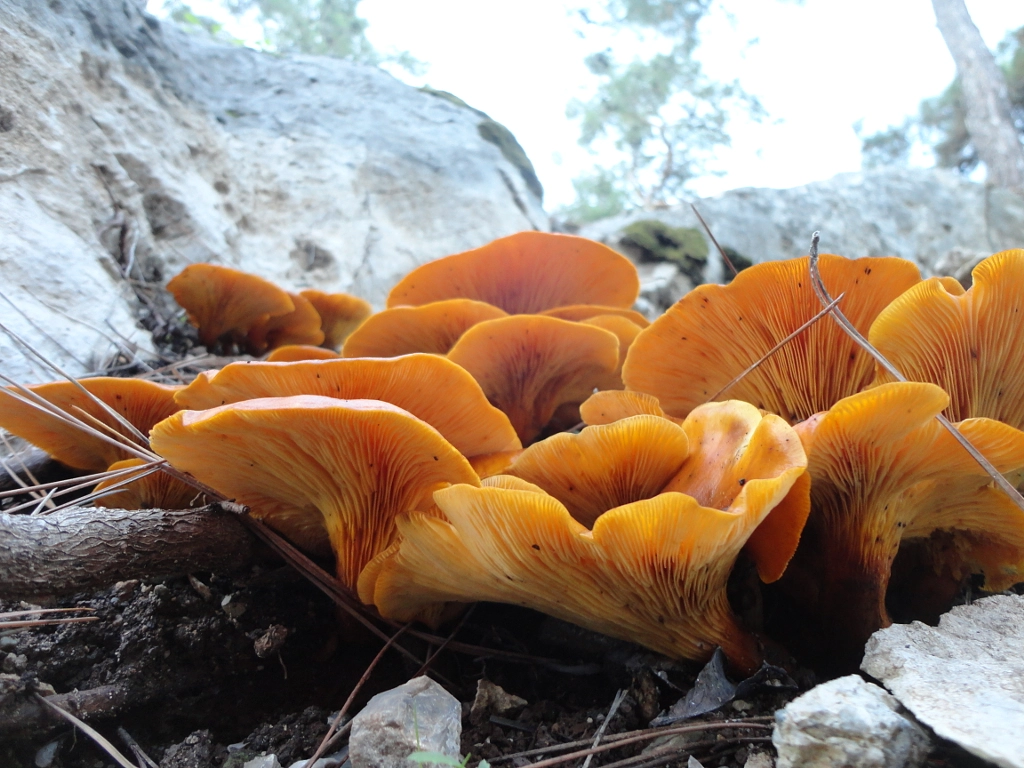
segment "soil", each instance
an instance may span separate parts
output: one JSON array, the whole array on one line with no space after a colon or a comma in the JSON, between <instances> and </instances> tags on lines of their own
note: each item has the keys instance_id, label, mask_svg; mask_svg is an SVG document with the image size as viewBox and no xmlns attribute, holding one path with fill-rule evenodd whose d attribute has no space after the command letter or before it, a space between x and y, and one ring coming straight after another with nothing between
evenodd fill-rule
<instances>
[{"instance_id":1,"label":"soil","mask_svg":"<svg viewBox=\"0 0 1024 768\"><path fill-rule=\"evenodd\" d=\"M54 605L93 608L99 621L5 632L0 637L0 666L7 689L0 688L0 706L46 683L59 693L114 685L125 691L123 706L90 723L126 754L131 753L117 731L122 727L161 768L236 768L260 753L274 753L284 767L313 753L326 732L331 714L338 710L380 648L380 641L341 617L335 605L288 566L270 562L234 577L203 575L154 583L127 581L105 590L58 601ZM458 641L538 657L536 661L517 662L444 650L432 665L432 674L464 703L462 750L472 756L470 763L581 739L593 739L620 687L628 692L605 731L610 734L643 728L692 686L700 665L673 662L639 648L579 630L526 609L486 604L478 606L458 631ZM41 749L58 742L49 768L101 768L115 763L73 727L57 721L0 737L0 766L34 766ZM705 766L742 766L752 751L772 752L770 744L737 739L754 731L710 732L711 743L694 751ZM800 691L768 687L697 721L772 714ZM503 717L469 717L478 680L487 680L528 701L525 707ZM415 665L392 651L374 671L356 699L353 713L373 694L401 684L418 672ZM977 765L953 748L943 748L928 762L932 767ZM639 753L646 744L623 747L595 756L592 766L605 765ZM423 659L430 651L423 642L405 635L402 644ZM26 609L25 604L0 604L0 611ZM502 764L516 766L530 764L521 757ZM801 682L810 685L814 677L806 672Z\"/></svg>"}]
</instances>

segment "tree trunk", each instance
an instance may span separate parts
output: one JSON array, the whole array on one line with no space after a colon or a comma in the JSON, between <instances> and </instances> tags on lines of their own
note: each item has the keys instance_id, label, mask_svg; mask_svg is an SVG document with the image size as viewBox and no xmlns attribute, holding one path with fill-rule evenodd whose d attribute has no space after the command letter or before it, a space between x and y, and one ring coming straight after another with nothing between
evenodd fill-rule
<instances>
[{"instance_id":1,"label":"tree trunk","mask_svg":"<svg viewBox=\"0 0 1024 768\"><path fill-rule=\"evenodd\" d=\"M14 600L66 594L109 586L121 580L185 575L197 571L231 572L253 561L258 544L235 515L216 504L193 510L123 510L92 507L73 507L47 515L12 515L0 513L0 598Z\"/></svg>"},{"instance_id":2,"label":"tree trunk","mask_svg":"<svg viewBox=\"0 0 1024 768\"><path fill-rule=\"evenodd\" d=\"M1024 188L1024 149L1018 137L1012 117L1007 85L1003 74L970 17L963 0L932 0L939 29L955 62L960 80L966 112L965 124L979 157L986 165L989 182L996 186L1012 188Z\"/></svg>"}]
</instances>

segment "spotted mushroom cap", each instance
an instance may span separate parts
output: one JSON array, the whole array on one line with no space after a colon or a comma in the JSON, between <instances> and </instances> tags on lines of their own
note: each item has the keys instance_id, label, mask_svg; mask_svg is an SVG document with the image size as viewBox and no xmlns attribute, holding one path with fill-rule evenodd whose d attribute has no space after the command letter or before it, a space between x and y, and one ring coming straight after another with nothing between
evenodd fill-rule
<instances>
[{"instance_id":1,"label":"spotted mushroom cap","mask_svg":"<svg viewBox=\"0 0 1024 768\"><path fill-rule=\"evenodd\" d=\"M912 287L883 310L871 326L869 339L909 380L935 383L951 396L946 416L955 422L974 417L988 417L1004 422L1018 429L1024 427L1024 250L1011 250L996 254L982 261L973 271L973 286L965 293L959 284L932 278ZM893 381L892 376L879 366L875 382Z\"/></svg>"},{"instance_id":2,"label":"spotted mushroom cap","mask_svg":"<svg viewBox=\"0 0 1024 768\"><path fill-rule=\"evenodd\" d=\"M229 337L233 343L242 342L253 327L271 316L283 315L296 309L294 303L286 292L272 283L257 276L219 265L202 263L190 265L168 282L167 289L187 312L190 323L198 328L200 341L210 349L223 337Z\"/></svg>"},{"instance_id":3,"label":"spotted mushroom cap","mask_svg":"<svg viewBox=\"0 0 1024 768\"><path fill-rule=\"evenodd\" d=\"M522 447L508 418L488 402L476 381L463 369L441 356L417 354L387 359L361 358L285 363L253 362L234 362L220 370L201 373L191 384L178 393L177 400L181 407L198 410L254 398L316 395L348 399L375 399L395 404L430 424L467 457L518 450Z\"/></svg>"},{"instance_id":4,"label":"spotted mushroom cap","mask_svg":"<svg viewBox=\"0 0 1024 768\"><path fill-rule=\"evenodd\" d=\"M54 459L76 469L101 472L117 461L134 457L131 453L21 401L0 388L0 427L44 450ZM179 409L174 397L180 387L162 385L147 380L109 377L97 377L79 380L80 385L123 417L144 435L157 423ZM70 381L55 381L26 388L68 414L90 423L83 413L122 434L128 434L126 429Z\"/></svg>"},{"instance_id":5,"label":"spotted mushroom cap","mask_svg":"<svg viewBox=\"0 0 1024 768\"><path fill-rule=\"evenodd\" d=\"M364 299L345 293L329 293L313 289L300 291L301 296L308 300L321 318L321 329L324 334L323 347L333 350L339 350L346 338L365 320L372 314L372 306Z\"/></svg>"},{"instance_id":6,"label":"spotted mushroom cap","mask_svg":"<svg viewBox=\"0 0 1024 768\"><path fill-rule=\"evenodd\" d=\"M668 415L683 417L695 407L714 398L722 388L823 308L809 284L808 257L757 264L742 271L728 286L704 284L689 293L637 337L630 349L621 373L627 389L654 395ZM824 317L772 356L718 398L744 400L795 423L829 407L842 398L861 390L874 376L874 362L831 317ZM903 292L921 280L917 267L907 260L889 257L849 259L824 253L819 261L823 281L833 297L846 293L839 307L863 334L882 309Z\"/></svg>"},{"instance_id":7,"label":"spotted mushroom cap","mask_svg":"<svg viewBox=\"0 0 1024 768\"><path fill-rule=\"evenodd\" d=\"M175 466L240 503L298 545L318 550L327 539L335 554L339 580L353 588L365 564L391 544L395 535L394 516L430 506L432 493L452 482L477 486L479 481L466 459L432 427L395 405L374 400L344 400L314 396L252 399L204 411L182 411L154 427L151 440L154 450Z\"/></svg>"},{"instance_id":8,"label":"spotted mushroom cap","mask_svg":"<svg viewBox=\"0 0 1024 768\"><path fill-rule=\"evenodd\" d=\"M466 369L480 385L488 400L507 415L524 445L534 440L562 404L579 404L617 368L619 341L613 333L593 326L536 315L514 315L479 323L466 331L448 354L448 359Z\"/></svg>"},{"instance_id":9,"label":"spotted mushroom cap","mask_svg":"<svg viewBox=\"0 0 1024 768\"><path fill-rule=\"evenodd\" d=\"M631 308L639 293L639 279L636 269L628 259L605 245L576 236L530 231L524 231L492 242L482 247L429 262L415 269L402 279L389 294L387 306L420 305L445 299L464 298L485 302L501 308L509 314L534 313L565 305L594 304L623 308Z\"/></svg>"},{"instance_id":10,"label":"spotted mushroom cap","mask_svg":"<svg viewBox=\"0 0 1024 768\"><path fill-rule=\"evenodd\" d=\"M489 304L468 299L450 299L417 306L400 306L387 309L372 316L347 339L344 348L344 357L391 357L419 352L446 354L466 330L479 322L506 316L506 312Z\"/></svg>"},{"instance_id":11,"label":"spotted mushroom cap","mask_svg":"<svg viewBox=\"0 0 1024 768\"><path fill-rule=\"evenodd\" d=\"M360 596L392 619L403 620L438 602L488 600L527 606L612 636L628 639L672 656L705 660L718 645L738 667L749 671L761 662L755 640L738 625L726 599L726 584L735 559L749 537L804 473L806 461L795 432L778 417L763 416L747 404L716 403L693 417L708 424L694 430L698 438L717 421L734 435L717 438L713 452L728 444L749 476L739 483L733 466L717 477L692 478L689 466L725 468L724 456L705 455L702 443L691 445L683 427L646 414L603 427L586 428L580 436L557 435L526 450L513 467L516 478L490 477L481 489L458 485L434 494L442 516L411 514L398 520L402 541L359 581ZM757 459L746 454L769 450Z\"/></svg>"}]
</instances>

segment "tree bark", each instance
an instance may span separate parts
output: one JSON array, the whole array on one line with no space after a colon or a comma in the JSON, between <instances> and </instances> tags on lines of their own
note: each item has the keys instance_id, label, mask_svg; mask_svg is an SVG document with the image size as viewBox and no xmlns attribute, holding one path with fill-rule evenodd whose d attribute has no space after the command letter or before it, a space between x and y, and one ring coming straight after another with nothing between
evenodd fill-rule
<instances>
[{"instance_id":1,"label":"tree bark","mask_svg":"<svg viewBox=\"0 0 1024 768\"><path fill-rule=\"evenodd\" d=\"M1011 114L1011 107L1005 77L970 17L963 0L932 0L939 29L955 62L960 80L966 112L965 124L979 157L986 165L989 182L996 186L1020 189L1024 187L1024 149L1018 137Z\"/></svg>"},{"instance_id":2,"label":"tree bark","mask_svg":"<svg viewBox=\"0 0 1024 768\"><path fill-rule=\"evenodd\" d=\"M104 587L130 578L153 578L182 575L198 571L231 572L255 560L257 542L237 518L218 503L194 510L124 510L89 507L73 507L47 515L0 515L0 598L14 600L60 595Z\"/></svg>"}]
</instances>

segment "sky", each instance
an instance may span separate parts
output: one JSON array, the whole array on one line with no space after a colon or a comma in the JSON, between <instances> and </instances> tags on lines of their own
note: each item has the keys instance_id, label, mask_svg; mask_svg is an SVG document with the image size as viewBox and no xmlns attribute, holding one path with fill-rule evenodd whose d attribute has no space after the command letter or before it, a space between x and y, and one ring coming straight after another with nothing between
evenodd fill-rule
<instances>
[{"instance_id":1,"label":"sky","mask_svg":"<svg viewBox=\"0 0 1024 768\"><path fill-rule=\"evenodd\" d=\"M769 117L758 124L741 118L731 123L732 146L721 150L711 166L722 174L698 179L691 185L695 196L711 196L736 187L792 187L860 168L860 142L852 126L859 121L867 134L898 123L916 111L920 100L941 93L955 75L955 66L936 27L930 0L806 0L801 4L776 0L722 0L720 8L702 22L699 58L710 77L726 81L736 80L766 108ZM587 55L610 46L620 59L643 53L648 44L583 23L576 10L587 0L362 0L358 12L368 21L367 36L380 51L407 51L428 66L422 77L394 71L404 81L449 91L508 127L527 151L545 188L545 207L550 211L573 200L572 179L602 160L577 144L578 124L564 115L570 99L588 99L598 84L582 63ZM1024 25L1024 3L1019 0L967 0L967 8L991 49L1011 30ZM194 11L224 20L230 33L246 41L262 37L253 15L238 21L225 15L217 0L191 0ZM161 0L149 0L149 10L160 15ZM921 156L915 162L930 165L930 156Z\"/></svg>"}]
</instances>

